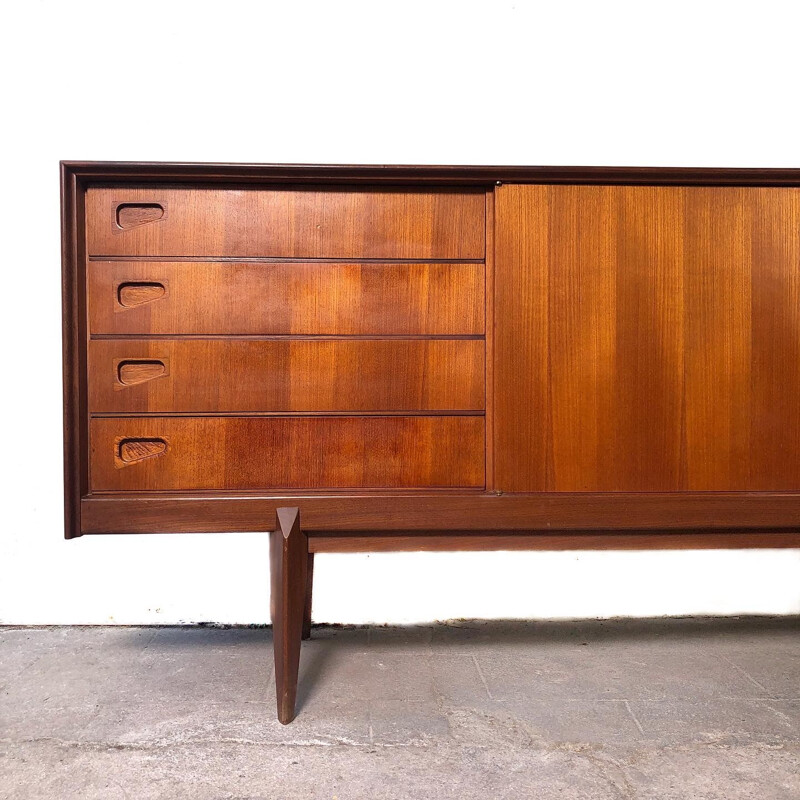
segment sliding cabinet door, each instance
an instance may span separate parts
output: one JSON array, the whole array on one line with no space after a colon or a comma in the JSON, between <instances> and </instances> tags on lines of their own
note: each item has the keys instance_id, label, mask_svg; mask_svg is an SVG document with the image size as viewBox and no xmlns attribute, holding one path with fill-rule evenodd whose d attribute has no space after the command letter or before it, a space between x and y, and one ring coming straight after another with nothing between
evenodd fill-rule
<instances>
[{"instance_id":1,"label":"sliding cabinet door","mask_svg":"<svg viewBox=\"0 0 800 800\"><path fill-rule=\"evenodd\" d=\"M800 190L789 188L568 186L504 185L496 190L494 385L494 488L507 492L628 492L800 490Z\"/></svg>"}]
</instances>

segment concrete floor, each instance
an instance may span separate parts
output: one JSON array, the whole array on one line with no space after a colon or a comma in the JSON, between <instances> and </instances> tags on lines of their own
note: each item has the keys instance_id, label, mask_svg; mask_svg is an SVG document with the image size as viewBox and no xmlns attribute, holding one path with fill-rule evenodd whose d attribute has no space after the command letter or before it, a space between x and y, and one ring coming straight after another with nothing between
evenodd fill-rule
<instances>
[{"instance_id":1,"label":"concrete floor","mask_svg":"<svg viewBox=\"0 0 800 800\"><path fill-rule=\"evenodd\" d=\"M800 618L750 619L562 622L464 622L414 628L315 628L313 640L303 644L298 718L286 727L276 722L269 629L160 628L98 628L0 629L0 798L163 798L378 799L611 798L799 800L800 796Z\"/></svg>"}]
</instances>

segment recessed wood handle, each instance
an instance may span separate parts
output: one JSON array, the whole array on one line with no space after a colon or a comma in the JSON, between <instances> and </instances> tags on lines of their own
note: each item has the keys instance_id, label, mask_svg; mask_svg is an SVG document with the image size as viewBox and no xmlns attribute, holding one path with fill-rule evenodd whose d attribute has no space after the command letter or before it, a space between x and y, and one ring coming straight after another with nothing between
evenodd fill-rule
<instances>
[{"instance_id":1,"label":"recessed wood handle","mask_svg":"<svg viewBox=\"0 0 800 800\"><path fill-rule=\"evenodd\" d=\"M158 203L119 203L116 208L116 224L121 229L126 230L155 222L164 218L165 214L165 210L164 206Z\"/></svg>"},{"instance_id":2,"label":"recessed wood handle","mask_svg":"<svg viewBox=\"0 0 800 800\"><path fill-rule=\"evenodd\" d=\"M127 308L149 303L164 297L166 293L166 285L160 282L153 281L151 282L126 282L119 285L117 292L117 299L119 304Z\"/></svg>"},{"instance_id":3,"label":"recessed wood handle","mask_svg":"<svg viewBox=\"0 0 800 800\"><path fill-rule=\"evenodd\" d=\"M117 453L118 460L124 465L138 462L147 459L159 456L166 453L168 446L166 440L159 438L124 438L119 441Z\"/></svg>"},{"instance_id":4,"label":"recessed wood handle","mask_svg":"<svg viewBox=\"0 0 800 800\"><path fill-rule=\"evenodd\" d=\"M120 361L117 368L117 376L120 383L127 386L135 385L161 377L167 374L167 368L164 361L157 359L133 359L129 360Z\"/></svg>"}]
</instances>

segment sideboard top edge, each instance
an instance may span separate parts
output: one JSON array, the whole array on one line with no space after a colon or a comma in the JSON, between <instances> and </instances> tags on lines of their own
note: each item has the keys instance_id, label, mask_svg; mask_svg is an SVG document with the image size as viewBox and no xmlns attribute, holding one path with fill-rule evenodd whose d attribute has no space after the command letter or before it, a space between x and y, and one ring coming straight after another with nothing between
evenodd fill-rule
<instances>
[{"instance_id":1,"label":"sideboard top edge","mask_svg":"<svg viewBox=\"0 0 800 800\"><path fill-rule=\"evenodd\" d=\"M63 174L75 175L80 181L104 181L131 178L141 181L157 181L174 180L204 182L328 182L427 183L437 185L482 185L498 183L579 184L610 184L727 186L800 186L800 168L735 168L536 166L386 165L345 165L219 163L76 161L60 161Z\"/></svg>"}]
</instances>

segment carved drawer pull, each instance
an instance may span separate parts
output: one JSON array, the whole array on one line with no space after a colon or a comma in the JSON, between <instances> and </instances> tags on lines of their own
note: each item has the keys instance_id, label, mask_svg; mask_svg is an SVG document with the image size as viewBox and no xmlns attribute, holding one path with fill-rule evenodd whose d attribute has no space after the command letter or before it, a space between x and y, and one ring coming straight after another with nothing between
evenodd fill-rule
<instances>
[{"instance_id":1,"label":"carved drawer pull","mask_svg":"<svg viewBox=\"0 0 800 800\"><path fill-rule=\"evenodd\" d=\"M117 457L118 461L121 462L121 466L138 462L151 458L160 456L166 452L168 446L166 440L159 438L123 438L118 442Z\"/></svg>"},{"instance_id":2,"label":"carved drawer pull","mask_svg":"<svg viewBox=\"0 0 800 800\"><path fill-rule=\"evenodd\" d=\"M140 384L167 375L167 367L164 361L158 359L142 360L120 360L117 369L117 375L119 383L128 386Z\"/></svg>"},{"instance_id":3,"label":"carved drawer pull","mask_svg":"<svg viewBox=\"0 0 800 800\"><path fill-rule=\"evenodd\" d=\"M119 203L116 208L116 223L118 228L126 230L159 221L165 217L165 207L159 203Z\"/></svg>"},{"instance_id":4,"label":"carved drawer pull","mask_svg":"<svg viewBox=\"0 0 800 800\"><path fill-rule=\"evenodd\" d=\"M166 287L163 283L152 281L154 282L128 282L120 284L117 291L117 300L120 305L127 308L133 307L155 301L165 296L166 292Z\"/></svg>"}]
</instances>

